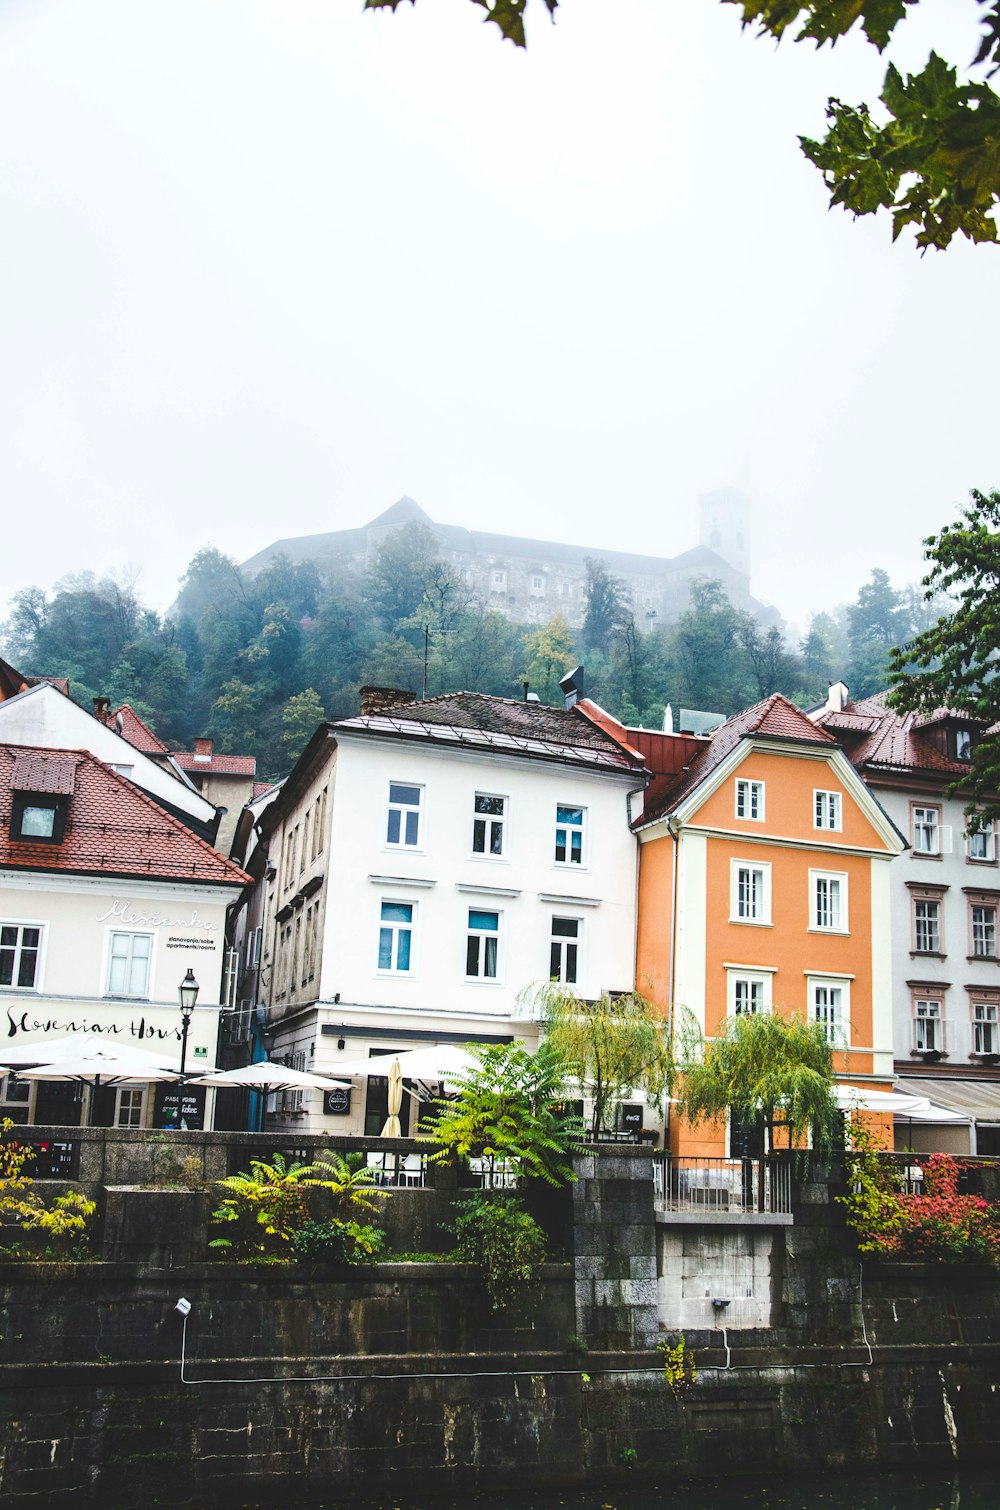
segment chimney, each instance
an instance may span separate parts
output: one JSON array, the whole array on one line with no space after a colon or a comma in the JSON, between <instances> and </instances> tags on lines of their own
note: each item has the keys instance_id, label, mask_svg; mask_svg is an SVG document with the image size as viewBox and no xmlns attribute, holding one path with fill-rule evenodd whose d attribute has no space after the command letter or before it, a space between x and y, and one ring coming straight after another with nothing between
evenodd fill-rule
<instances>
[{"instance_id":1,"label":"chimney","mask_svg":"<svg viewBox=\"0 0 1000 1510\"><path fill-rule=\"evenodd\" d=\"M110 698L105 696L94 696L93 703L94 716L97 721L104 725L108 725L110 714Z\"/></svg>"},{"instance_id":2,"label":"chimney","mask_svg":"<svg viewBox=\"0 0 1000 1510\"><path fill-rule=\"evenodd\" d=\"M577 665L560 680L559 685L564 695L564 705L566 709L571 709L584 694L584 669L583 665Z\"/></svg>"},{"instance_id":3,"label":"chimney","mask_svg":"<svg viewBox=\"0 0 1000 1510\"><path fill-rule=\"evenodd\" d=\"M391 712L394 708L412 703L416 700L413 690L368 685L360 687L360 710L362 716L374 716Z\"/></svg>"},{"instance_id":4,"label":"chimney","mask_svg":"<svg viewBox=\"0 0 1000 1510\"><path fill-rule=\"evenodd\" d=\"M212 760L213 744L213 739L206 737L200 737L195 739L194 746L194 757L195 761L203 763L208 763Z\"/></svg>"},{"instance_id":5,"label":"chimney","mask_svg":"<svg viewBox=\"0 0 1000 1510\"><path fill-rule=\"evenodd\" d=\"M825 712L843 712L849 700L849 689L843 681L837 681L829 686L827 702Z\"/></svg>"}]
</instances>

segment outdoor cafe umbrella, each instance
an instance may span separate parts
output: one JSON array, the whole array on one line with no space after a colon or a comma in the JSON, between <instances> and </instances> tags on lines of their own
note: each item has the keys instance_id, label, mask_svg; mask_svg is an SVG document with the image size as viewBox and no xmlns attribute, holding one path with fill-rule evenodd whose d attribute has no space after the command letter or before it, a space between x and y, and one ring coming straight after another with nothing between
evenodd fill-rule
<instances>
[{"instance_id":1,"label":"outdoor cafe umbrella","mask_svg":"<svg viewBox=\"0 0 1000 1510\"><path fill-rule=\"evenodd\" d=\"M179 1079L178 1071L158 1056L134 1054L119 1055L113 1046L86 1045L87 1053L79 1045L77 1054L55 1061L19 1070L19 1078L32 1081L74 1082L92 1087L87 1125L91 1125L96 1091L103 1087L125 1084L171 1082Z\"/></svg>"},{"instance_id":2,"label":"outdoor cafe umbrella","mask_svg":"<svg viewBox=\"0 0 1000 1510\"><path fill-rule=\"evenodd\" d=\"M399 1114L402 1105L403 1077L399 1057L393 1059L388 1078L388 1101L387 1105L388 1115L382 1130L382 1137L401 1137L401 1124Z\"/></svg>"},{"instance_id":3,"label":"outdoor cafe umbrella","mask_svg":"<svg viewBox=\"0 0 1000 1510\"><path fill-rule=\"evenodd\" d=\"M393 1064L398 1064L402 1078L429 1083L448 1083L451 1078L465 1073L477 1067L478 1062L467 1048L453 1044L424 1046L416 1049L402 1051L393 1056L388 1054L361 1059L352 1059L334 1064L331 1070L333 1074L359 1078L391 1075Z\"/></svg>"},{"instance_id":4,"label":"outdoor cafe umbrella","mask_svg":"<svg viewBox=\"0 0 1000 1510\"><path fill-rule=\"evenodd\" d=\"M76 1034L45 1041L29 1042L19 1046L10 1046L2 1052L8 1064L14 1067L49 1063L82 1057L89 1058L111 1054L121 1060L127 1059L144 1064L152 1063L161 1067L172 1067L175 1062L171 1056L162 1054L143 1044L137 1045L106 1036L98 1037L82 1034Z\"/></svg>"},{"instance_id":5,"label":"outdoor cafe umbrella","mask_svg":"<svg viewBox=\"0 0 1000 1510\"><path fill-rule=\"evenodd\" d=\"M265 1094L302 1089L350 1089L349 1083L329 1077L299 1071L271 1061L261 1061L238 1069L201 1075L188 1083L222 1088L230 1087L251 1089Z\"/></svg>"}]
</instances>

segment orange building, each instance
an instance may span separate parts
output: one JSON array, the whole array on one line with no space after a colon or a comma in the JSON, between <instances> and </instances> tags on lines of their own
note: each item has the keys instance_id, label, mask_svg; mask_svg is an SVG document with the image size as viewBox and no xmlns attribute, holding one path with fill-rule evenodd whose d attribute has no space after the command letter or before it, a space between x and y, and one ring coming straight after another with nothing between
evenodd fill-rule
<instances>
[{"instance_id":1,"label":"orange building","mask_svg":"<svg viewBox=\"0 0 1000 1510\"><path fill-rule=\"evenodd\" d=\"M779 694L722 724L709 740L677 742L684 736L647 736L643 752L654 772L642 814L633 824L640 844L636 986L675 1023L685 1007L710 1038L727 1016L771 1010L807 1016L824 1024L833 1048L837 1078L870 1090L890 1090L893 1082L889 862L906 847L905 841L832 738ZM740 1128L691 1127L675 1117L669 1138L675 1152L705 1155L747 1153ZM678 770L679 751L689 762ZM637 731L621 731L633 743Z\"/></svg>"}]
</instances>

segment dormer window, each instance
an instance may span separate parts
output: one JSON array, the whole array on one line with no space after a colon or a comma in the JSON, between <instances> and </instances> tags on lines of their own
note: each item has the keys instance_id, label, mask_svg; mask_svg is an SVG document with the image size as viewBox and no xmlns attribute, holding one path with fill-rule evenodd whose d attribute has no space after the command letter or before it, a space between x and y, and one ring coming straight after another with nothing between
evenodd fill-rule
<instances>
[{"instance_id":1,"label":"dormer window","mask_svg":"<svg viewBox=\"0 0 1000 1510\"><path fill-rule=\"evenodd\" d=\"M964 728L958 728L955 733L955 760L962 762L972 762L972 735L971 730Z\"/></svg>"},{"instance_id":2,"label":"dormer window","mask_svg":"<svg viewBox=\"0 0 1000 1510\"><path fill-rule=\"evenodd\" d=\"M10 832L12 840L23 842L57 844L62 841L65 826L66 798L30 794L14 794Z\"/></svg>"}]
</instances>

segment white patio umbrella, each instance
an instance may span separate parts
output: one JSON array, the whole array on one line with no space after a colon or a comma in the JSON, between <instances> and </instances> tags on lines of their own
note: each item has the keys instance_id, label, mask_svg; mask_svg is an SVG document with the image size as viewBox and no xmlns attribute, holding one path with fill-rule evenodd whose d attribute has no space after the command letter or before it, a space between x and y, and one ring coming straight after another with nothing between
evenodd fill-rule
<instances>
[{"instance_id":1,"label":"white patio umbrella","mask_svg":"<svg viewBox=\"0 0 1000 1510\"><path fill-rule=\"evenodd\" d=\"M850 1110L854 1109L903 1115L928 1111L931 1104L929 1099L892 1091L887 1092L850 1085L838 1084L834 1087L834 1097L840 1110Z\"/></svg>"},{"instance_id":2,"label":"white patio umbrella","mask_svg":"<svg viewBox=\"0 0 1000 1510\"><path fill-rule=\"evenodd\" d=\"M403 1087L403 1077L399 1057L395 1057L389 1070L388 1083L388 1100L387 1105L388 1115L382 1129L382 1137L401 1137L401 1124L399 1115L402 1103Z\"/></svg>"},{"instance_id":3,"label":"white patio umbrella","mask_svg":"<svg viewBox=\"0 0 1000 1510\"><path fill-rule=\"evenodd\" d=\"M398 1064L403 1078L428 1083L448 1083L450 1077L465 1073L476 1066L478 1062L465 1047L447 1044L426 1046L402 1051L394 1056L389 1054L338 1062L331 1069L332 1074L357 1078L391 1075L393 1064Z\"/></svg>"},{"instance_id":4,"label":"white patio umbrella","mask_svg":"<svg viewBox=\"0 0 1000 1510\"><path fill-rule=\"evenodd\" d=\"M19 1070L19 1078L32 1081L74 1082L92 1087L87 1125L92 1117L94 1094L98 1088L125 1084L143 1084L178 1081L178 1071L165 1061L158 1063L151 1057L136 1055L119 1055L110 1047L90 1047L92 1052L78 1054L57 1061Z\"/></svg>"},{"instance_id":5,"label":"white patio umbrella","mask_svg":"<svg viewBox=\"0 0 1000 1510\"><path fill-rule=\"evenodd\" d=\"M223 1088L227 1087L246 1088L268 1094L286 1090L307 1089L350 1089L349 1082L296 1070L270 1061L262 1061L234 1070L210 1073L188 1080L190 1084Z\"/></svg>"},{"instance_id":6,"label":"white patio umbrella","mask_svg":"<svg viewBox=\"0 0 1000 1510\"><path fill-rule=\"evenodd\" d=\"M179 1045L176 1055L165 1055L141 1043L137 1045L125 1040L79 1034L46 1041L39 1041L9 1048L4 1051L4 1057L12 1067L49 1064L70 1060L101 1058L111 1055L119 1060L170 1068L179 1074ZM212 1067L205 1066L204 1073Z\"/></svg>"}]
</instances>

